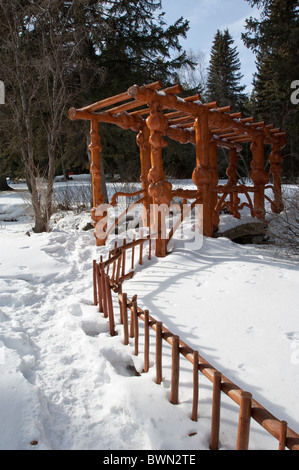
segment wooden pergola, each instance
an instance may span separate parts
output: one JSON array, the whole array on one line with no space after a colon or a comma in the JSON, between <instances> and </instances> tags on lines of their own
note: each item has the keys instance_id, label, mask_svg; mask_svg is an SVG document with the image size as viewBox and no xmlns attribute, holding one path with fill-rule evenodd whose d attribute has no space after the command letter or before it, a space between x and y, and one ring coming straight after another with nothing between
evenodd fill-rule
<instances>
[{"instance_id":1,"label":"wooden pergola","mask_svg":"<svg viewBox=\"0 0 299 470\"><path fill-rule=\"evenodd\" d=\"M114 124L124 129L131 129L137 133L136 141L140 149L140 173L142 201L144 206L144 226L149 224L149 212L151 204L170 204L173 197L178 196L184 199L192 199L203 205L203 235L210 237L217 231L219 222L219 213L225 206L234 217L239 218L242 207L248 206L253 217L264 220L265 216L265 199L269 199L272 211L278 213L283 209L281 196L282 150L286 144L286 134L271 124L255 122L253 117L242 118L241 113L232 113L229 106L219 107L217 102L202 103L199 95L182 98L178 96L183 90L180 84L164 89L159 81L143 86L134 85L125 92L108 98L79 109L71 108L68 114L70 120L82 119L90 121L90 143L93 196L92 218L95 226L104 218L96 215L96 208L104 202L101 186L101 143L98 126L101 122ZM163 169L162 148L167 145L164 135L183 144L191 142L196 145L196 161L192 177L196 190L173 190L170 182L166 180ZM253 185L238 184L237 169L238 154L243 148L242 143L249 143L252 156L250 175ZM229 148L229 164L226 171L228 178L226 185L218 185L217 152L218 147ZM166 255L167 247L167 240L160 236L161 227L157 221L156 255L162 257ZM269 157L269 171L265 171L265 145L271 145L271 153ZM270 187L274 192L271 200L265 194L265 189ZM105 244L105 239L95 239L98 246ZM239 195L244 193L246 201L241 203ZM268 184L272 173L272 183Z\"/></svg>"}]
</instances>

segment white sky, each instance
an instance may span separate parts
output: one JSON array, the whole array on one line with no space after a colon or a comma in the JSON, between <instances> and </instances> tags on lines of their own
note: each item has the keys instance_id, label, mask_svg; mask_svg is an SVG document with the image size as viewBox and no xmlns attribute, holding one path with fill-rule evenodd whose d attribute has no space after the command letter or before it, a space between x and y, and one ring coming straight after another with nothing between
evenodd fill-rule
<instances>
[{"instance_id":1,"label":"white sky","mask_svg":"<svg viewBox=\"0 0 299 470\"><path fill-rule=\"evenodd\" d=\"M246 0L162 0L162 9L165 13L165 19L168 24L172 24L182 16L189 21L190 28L186 40L181 39L180 43L187 52L190 49L195 52L202 51L206 56L206 61L208 66L210 52L215 34L218 29L222 30L228 28L234 40L234 44L237 48L242 67L241 72L244 76L242 83L247 86L245 92L250 92L252 88L252 75L256 70L254 54L250 50L245 47L240 34L245 31L245 19L251 16L255 17L259 17L259 10L256 8L252 8Z\"/></svg>"}]
</instances>

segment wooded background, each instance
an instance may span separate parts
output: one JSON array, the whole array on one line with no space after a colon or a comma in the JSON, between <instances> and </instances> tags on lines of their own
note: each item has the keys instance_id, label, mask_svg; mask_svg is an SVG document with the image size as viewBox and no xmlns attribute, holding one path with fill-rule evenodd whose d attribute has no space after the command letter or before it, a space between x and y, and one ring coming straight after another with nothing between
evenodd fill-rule
<instances>
[{"instance_id":1,"label":"wooded background","mask_svg":"<svg viewBox=\"0 0 299 470\"><path fill-rule=\"evenodd\" d=\"M215 31L209 64L205 64L200 48L200 37L198 51L183 51L179 41L188 34L189 23L182 16L171 26L166 25L160 0L38 0L0 0L0 79L5 83L5 104L0 105L0 176L8 176L12 179L25 178L32 196L37 231L46 229L52 210L53 181L56 175L89 172L89 157L88 153L89 129L86 123L68 121L67 112L70 107L78 108L122 92L135 83L143 85L160 79L165 87L181 82L185 90L183 97L200 92L203 102L218 101L220 106L231 104L233 111L242 111L245 116L254 116L257 121L266 121L287 132L288 140L284 153L283 177L288 181L297 181L299 164L299 104L291 102L292 83L299 80L299 60L298 0L247 0L249 4L260 8L262 19L247 18L243 42L255 53L257 68L251 96L244 94L239 56L229 31ZM135 133L107 124L101 124L103 162L106 175L112 179L116 174L121 180L139 181L139 155ZM195 150L191 144L184 145L169 141L164 151L165 172L169 177L190 178L194 169ZM240 177L246 177L249 171L250 150L245 144L238 169ZM225 177L227 157L225 150L219 150L219 175ZM41 196L37 181L41 177L47 180L47 191Z\"/></svg>"}]
</instances>

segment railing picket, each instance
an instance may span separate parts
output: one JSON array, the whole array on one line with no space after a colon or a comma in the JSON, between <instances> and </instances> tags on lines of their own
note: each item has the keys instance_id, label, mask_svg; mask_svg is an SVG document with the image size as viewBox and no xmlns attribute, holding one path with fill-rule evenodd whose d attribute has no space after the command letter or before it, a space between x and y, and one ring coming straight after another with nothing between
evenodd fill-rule
<instances>
[{"instance_id":1,"label":"railing picket","mask_svg":"<svg viewBox=\"0 0 299 470\"><path fill-rule=\"evenodd\" d=\"M162 322L156 322L156 382L157 384L161 384L162 380Z\"/></svg>"},{"instance_id":2,"label":"railing picket","mask_svg":"<svg viewBox=\"0 0 299 470\"><path fill-rule=\"evenodd\" d=\"M114 318L113 305L111 292L110 279L108 275L106 275L106 289L107 295L108 313L109 321L110 335L113 336L115 335L115 327Z\"/></svg>"},{"instance_id":3,"label":"railing picket","mask_svg":"<svg viewBox=\"0 0 299 470\"><path fill-rule=\"evenodd\" d=\"M139 265L142 265L143 263L143 243L140 243L139 259Z\"/></svg>"},{"instance_id":4,"label":"railing picket","mask_svg":"<svg viewBox=\"0 0 299 470\"><path fill-rule=\"evenodd\" d=\"M122 259L122 276L126 275L125 274L126 260L126 251L125 247L126 243L126 239L124 239L123 242Z\"/></svg>"},{"instance_id":5,"label":"railing picket","mask_svg":"<svg viewBox=\"0 0 299 470\"><path fill-rule=\"evenodd\" d=\"M107 298L106 288L105 281L105 276L104 267L103 269L100 265L100 276L101 290L102 306L102 310L104 315L104 319L108 317Z\"/></svg>"},{"instance_id":6,"label":"railing picket","mask_svg":"<svg viewBox=\"0 0 299 470\"><path fill-rule=\"evenodd\" d=\"M131 268L133 271L134 267L134 256L135 250L135 246L134 243L132 247L131 262ZM135 240L135 234L133 237L133 243Z\"/></svg>"},{"instance_id":7,"label":"railing picket","mask_svg":"<svg viewBox=\"0 0 299 470\"><path fill-rule=\"evenodd\" d=\"M137 298L135 298L133 302L132 310L133 316L132 320L133 320L134 329L135 345L135 355L138 356L139 352L139 326L138 321L137 302Z\"/></svg>"},{"instance_id":8,"label":"railing picket","mask_svg":"<svg viewBox=\"0 0 299 470\"><path fill-rule=\"evenodd\" d=\"M100 269L98 264L96 264L96 279L98 291L98 297L99 311L102 312L103 312L103 294L102 289L101 276Z\"/></svg>"},{"instance_id":9,"label":"railing picket","mask_svg":"<svg viewBox=\"0 0 299 470\"><path fill-rule=\"evenodd\" d=\"M96 260L93 260L93 287L94 301L94 305L95 307L98 303L98 297L97 280L97 265Z\"/></svg>"},{"instance_id":10,"label":"railing picket","mask_svg":"<svg viewBox=\"0 0 299 470\"><path fill-rule=\"evenodd\" d=\"M122 316L123 320L124 336L124 344L127 345L129 344L128 324L127 302L127 295L128 294L124 293L122 295Z\"/></svg>"},{"instance_id":11,"label":"railing picket","mask_svg":"<svg viewBox=\"0 0 299 470\"><path fill-rule=\"evenodd\" d=\"M252 404L252 395L248 392L241 391L241 395L239 415L238 433L237 440L237 445L236 450L248 450L249 439L250 425L251 412Z\"/></svg>"},{"instance_id":12,"label":"railing picket","mask_svg":"<svg viewBox=\"0 0 299 470\"><path fill-rule=\"evenodd\" d=\"M287 429L287 422L285 421L281 421L280 425L280 429L279 446L279 450L285 450L286 441Z\"/></svg>"},{"instance_id":13,"label":"railing picket","mask_svg":"<svg viewBox=\"0 0 299 470\"><path fill-rule=\"evenodd\" d=\"M144 312L144 372L148 372L149 370L149 312L150 311L146 310Z\"/></svg>"},{"instance_id":14,"label":"railing picket","mask_svg":"<svg viewBox=\"0 0 299 470\"><path fill-rule=\"evenodd\" d=\"M148 241L149 245L148 258L148 260L151 260L151 256L152 242L150 237Z\"/></svg>"},{"instance_id":15,"label":"railing picket","mask_svg":"<svg viewBox=\"0 0 299 470\"><path fill-rule=\"evenodd\" d=\"M174 404L178 404L179 400L179 373L180 355L180 351L179 346L180 342L179 340L179 336L175 335L173 335L172 340L172 362L171 385L171 403Z\"/></svg>"},{"instance_id":16,"label":"railing picket","mask_svg":"<svg viewBox=\"0 0 299 470\"><path fill-rule=\"evenodd\" d=\"M193 397L192 414L192 418L190 418L194 421L198 421L198 393L199 381L198 377L199 373L198 368L198 351L194 351L193 354Z\"/></svg>"},{"instance_id":17,"label":"railing picket","mask_svg":"<svg viewBox=\"0 0 299 470\"><path fill-rule=\"evenodd\" d=\"M221 382L222 376L220 372L214 370L213 381L213 388L212 411L211 429L210 450L218 450L219 446L219 440L220 420L220 416L221 394Z\"/></svg>"}]
</instances>

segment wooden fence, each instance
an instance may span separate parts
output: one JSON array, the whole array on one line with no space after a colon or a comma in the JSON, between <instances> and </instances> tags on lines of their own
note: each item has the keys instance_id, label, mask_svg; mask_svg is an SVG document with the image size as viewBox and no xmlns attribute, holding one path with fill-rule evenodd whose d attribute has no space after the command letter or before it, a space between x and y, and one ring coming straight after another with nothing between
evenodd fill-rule
<instances>
[{"instance_id":1,"label":"wooden fence","mask_svg":"<svg viewBox=\"0 0 299 470\"><path fill-rule=\"evenodd\" d=\"M141 309L137 304L137 294L130 299L122 290L122 283L134 275L136 251L139 246L139 252L137 251L139 265L143 265L143 259L146 254L145 245L148 245L147 258L151 260L151 246L152 238L149 234L146 238L141 238L128 243L124 239L122 247L115 244L114 249L110 251L106 262L101 258L100 262L93 261L94 305L99 305L99 310L109 321L110 336L115 336L115 321L112 292L117 294L119 306L120 321L123 326L124 344L128 346L130 338L134 338L134 352L136 356L140 353L139 334L139 324L140 320L144 322L144 343L143 347L144 363L143 371L148 373L150 365L149 357L150 345L150 330L155 331L155 352L156 384L162 384L162 344L163 340L170 344L172 353L171 364L171 393L170 400L172 404L178 404L179 398L180 355L184 356L192 365L193 375L193 393L191 419L196 422L198 418L198 405L199 373L203 374L213 385L212 399L210 449L216 451L219 447L219 443L221 400L221 392L225 394L239 406L239 414L236 450L248 450L251 418L253 419L274 437L278 440L278 449L299 450L299 435L287 426L286 421L280 421L255 400L249 392L244 391L206 361L198 352L187 345L177 336L164 327L162 323L150 315L148 310ZM127 265L127 253L130 249L131 259L130 266Z\"/></svg>"}]
</instances>

